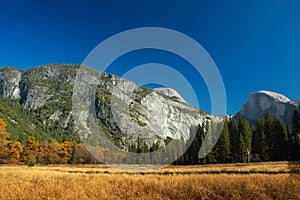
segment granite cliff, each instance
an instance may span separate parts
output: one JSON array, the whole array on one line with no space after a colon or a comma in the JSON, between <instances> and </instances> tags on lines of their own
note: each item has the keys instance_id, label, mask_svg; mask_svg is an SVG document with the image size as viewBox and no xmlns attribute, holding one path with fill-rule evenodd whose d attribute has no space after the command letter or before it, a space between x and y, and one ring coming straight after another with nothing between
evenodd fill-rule
<instances>
[{"instance_id":1,"label":"granite cliff","mask_svg":"<svg viewBox=\"0 0 300 200\"><path fill-rule=\"evenodd\" d=\"M111 136L113 140L118 142L122 145L127 146L126 142L133 143L142 142L150 146L155 142L162 142L167 138L188 140L190 136L192 128L206 121L220 122L228 116L211 115L203 112L186 103L184 99L173 89L167 88L150 89L141 87L132 82L111 74L100 72L87 68L83 69L78 65L46 65L26 70L5 67L0 69L0 95L6 99L11 100L20 104L24 110L33 114L34 119L47 129L56 130L62 130L66 134L73 135L77 133L80 126L87 126L86 122L90 115L95 116L96 122ZM81 99L82 109L74 109L74 99ZM79 120L80 124L74 123L74 117ZM72 93L76 90L76 94Z\"/></svg>"},{"instance_id":2,"label":"granite cliff","mask_svg":"<svg viewBox=\"0 0 300 200\"><path fill-rule=\"evenodd\" d=\"M280 118L283 122L291 126L292 124L292 118L294 111L299 107L299 102L291 100L285 96L274 92L266 91L261 91L254 93L250 94L247 103L243 105L242 109L232 116L236 119L241 118L247 119L250 123L254 124L259 118L264 117L265 113L268 112L270 113L272 117L276 116Z\"/></svg>"}]
</instances>

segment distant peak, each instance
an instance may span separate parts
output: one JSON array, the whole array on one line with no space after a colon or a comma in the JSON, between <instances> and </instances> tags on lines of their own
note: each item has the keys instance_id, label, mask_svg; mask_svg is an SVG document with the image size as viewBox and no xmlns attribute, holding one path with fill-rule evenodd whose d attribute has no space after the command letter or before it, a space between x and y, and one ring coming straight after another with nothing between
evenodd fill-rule
<instances>
[{"instance_id":1,"label":"distant peak","mask_svg":"<svg viewBox=\"0 0 300 200\"><path fill-rule=\"evenodd\" d=\"M290 102L291 100L285 96L281 94L274 92L262 90L256 93L262 93L267 95L281 102Z\"/></svg>"}]
</instances>

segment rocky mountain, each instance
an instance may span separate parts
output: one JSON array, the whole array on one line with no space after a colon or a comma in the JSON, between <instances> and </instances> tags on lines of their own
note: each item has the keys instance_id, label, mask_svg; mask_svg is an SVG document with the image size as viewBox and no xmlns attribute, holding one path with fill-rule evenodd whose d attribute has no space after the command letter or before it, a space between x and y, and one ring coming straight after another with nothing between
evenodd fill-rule
<instances>
[{"instance_id":1,"label":"rocky mountain","mask_svg":"<svg viewBox=\"0 0 300 200\"><path fill-rule=\"evenodd\" d=\"M295 101L292 101L283 95L274 92L266 91L261 91L254 93L250 94L249 98L247 103L243 105L242 109L240 111L233 115L233 118L237 119L241 117L248 120L252 124L256 122L260 117L264 117L265 113L268 112L270 113L272 117L276 116L280 118L282 121L291 126L292 122L292 118L294 111L299 107L299 102Z\"/></svg>"},{"instance_id":2,"label":"rocky mountain","mask_svg":"<svg viewBox=\"0 0 300 200\"><path fill-rule=\"evenodd\" d=\"M14 68L0 68L0 94L5 100L17 102L32 119L32 127L42 127L43 130L50 132L55 132L59 135L67 135L73 138L78 132L80 136L91 134L91 118L93 118L93 123L98 123L109 137L114 141L125 147L129 143L135 143L142 142L150 146L154 143L161 143L167 138L188 140L194 127L206 121L213 122L222 122L226 115L218 116L205 113L187 104L184 100L175 90L167 88L155 89L154 90L141 87L132 82L110 74L95 71L88 68L82 68L78 65L46 65L22 71ZM18 125L17 119L10 119L15 121Z\"/></svg>"},{"instance_id":3,"label":"rocky mountain","mask_svg":"<svg viewBox=\"0 0 300 200\"><path fill-rule=\"evenodd\" d=\"M20 98L20 91L19 84L21 79L22 73L22 71L18 69L12 68L5 68L0 70L0 94L6 98L11 99L16 99Z\"/></svg>"}]
</instances>

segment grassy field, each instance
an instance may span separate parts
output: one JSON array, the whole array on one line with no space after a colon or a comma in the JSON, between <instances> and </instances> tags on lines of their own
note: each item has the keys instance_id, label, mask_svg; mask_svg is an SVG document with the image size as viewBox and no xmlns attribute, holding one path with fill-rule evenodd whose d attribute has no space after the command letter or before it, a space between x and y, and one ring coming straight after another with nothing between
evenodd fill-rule
<instances>
[{"instance_id":1,"label":"grassy field","mask_svg":"<svg viewBox=\"0 0 300 200\"><path fill-rule=\"evenodd\" d=\"M0 166L0 199L300 199L300 179L299 177L300 165L284 162L277 163L238 164L218 165L190 166L169 166L160 170L148 173L127 173L119 171L100 165L72 166L64 165L40 166L28 167L24 165L6 165ZM126 166L130 169L134 166Z\"/></svg>"}]
</instances>

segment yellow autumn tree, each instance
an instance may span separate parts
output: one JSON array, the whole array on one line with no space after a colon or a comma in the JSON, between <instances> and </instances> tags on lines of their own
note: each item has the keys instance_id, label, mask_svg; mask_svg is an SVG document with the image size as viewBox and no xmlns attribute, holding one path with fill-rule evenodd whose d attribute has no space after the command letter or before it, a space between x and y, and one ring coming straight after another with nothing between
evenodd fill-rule
<instances>
[{"instance_id":1,"label":"yellow autumn tree","mask_svg":"<svg viewBox=\"0 0 300 200\"><path fill-rule=\"evenodd\" d=\"M20 142L15 142L9 141L8 147L9 149L8 162L9 163L14 163L16 164L20 162L20 160L23 148Z\"/></svg>"},{"instance_id":2,"label":"yellow autumn tree","mask_svg":"<svg viewBox=\"0 0 300 200\"><path fill-rule=\"evenodd\" d=\"M66 157L66 161L69 163L74 163L75 161L76 152L78 147L78 145L74 142L66 141L61 144L64 152L67 152Z\"/></svg>"},{"instance_id":3,"label":"yellow autumn tree","mask_svg":"<svg viewBox=\"0 0 300 200\"><path fill-rule=\"evenodd\" d=\"M3 119L0 118L0 139L5 139L5 140L9 139L10 135L6 130L6 124Z\"/></svg>"},{"instance_id":4,"label":"yellow autumn tree","mask_svg":"<svg viewBox=\"0 0 300 200\"><path fill-rule=\"evenodd\" d=\"M54 164L63 164L67 162L71 156L68 152L67 149L64 148L63 144L62 144L55 142L51 142L53 143L49 144L49 161Z\"/></svg>"},{"instance_id":5,"label":"yellow autumn tree","mask_svg":"<svg viewBox=\"0 0 300 200\"><path fill-rule=\"evenodd\" d=\"M23 149L21 143L19 142L14 142L10 140L9 141L10 135L6 130L6 124L3 119L0 118L0 163L19 163L21 155Z\"/></svg>"},{"instance_id":6,"label":"yellow autumn tree","mask_svg":"<svg viewBox=\"0 0 300 200\"><path fill-rule=\"evenodd\" d=\"M7 134L3 131L3 126L1 123L0 127L1 125L0 141L0 163L4 164L8 163L9 151L9 146L8 148L9 142L6 138L8 137L4 136ZM2 119L1 120L2 122Z\"/></svg>"},{"instance_id":7,"label":"yellow autumn tree","mask_svg":"<svg viewBox=\"0 0 300 200\"><path fill-rule=\"evenodd\" d=\"M83 144L79 144L77 149L76 156L76 161L77 163L86 164L94 164L99 162L90 152L90 151L94 151L95 149L91 147L90 146L88 151L87 147Z\"/></svg>"},{"instance_id":8,"label":"yellow autumn tree","mask_svg":"<svg viewBox=\"0 0 300 200\"><path fill-rule=\"evenodd\" d=\"M26 162L24 163L32 162L36 163L39 153L40 152L42 147L41 146L38 141L36 141L35 137L31 136L28 136L26 143L26 144L23 149L23 153L21 159L21 161Z\"/></svg>"}]
</instances>

